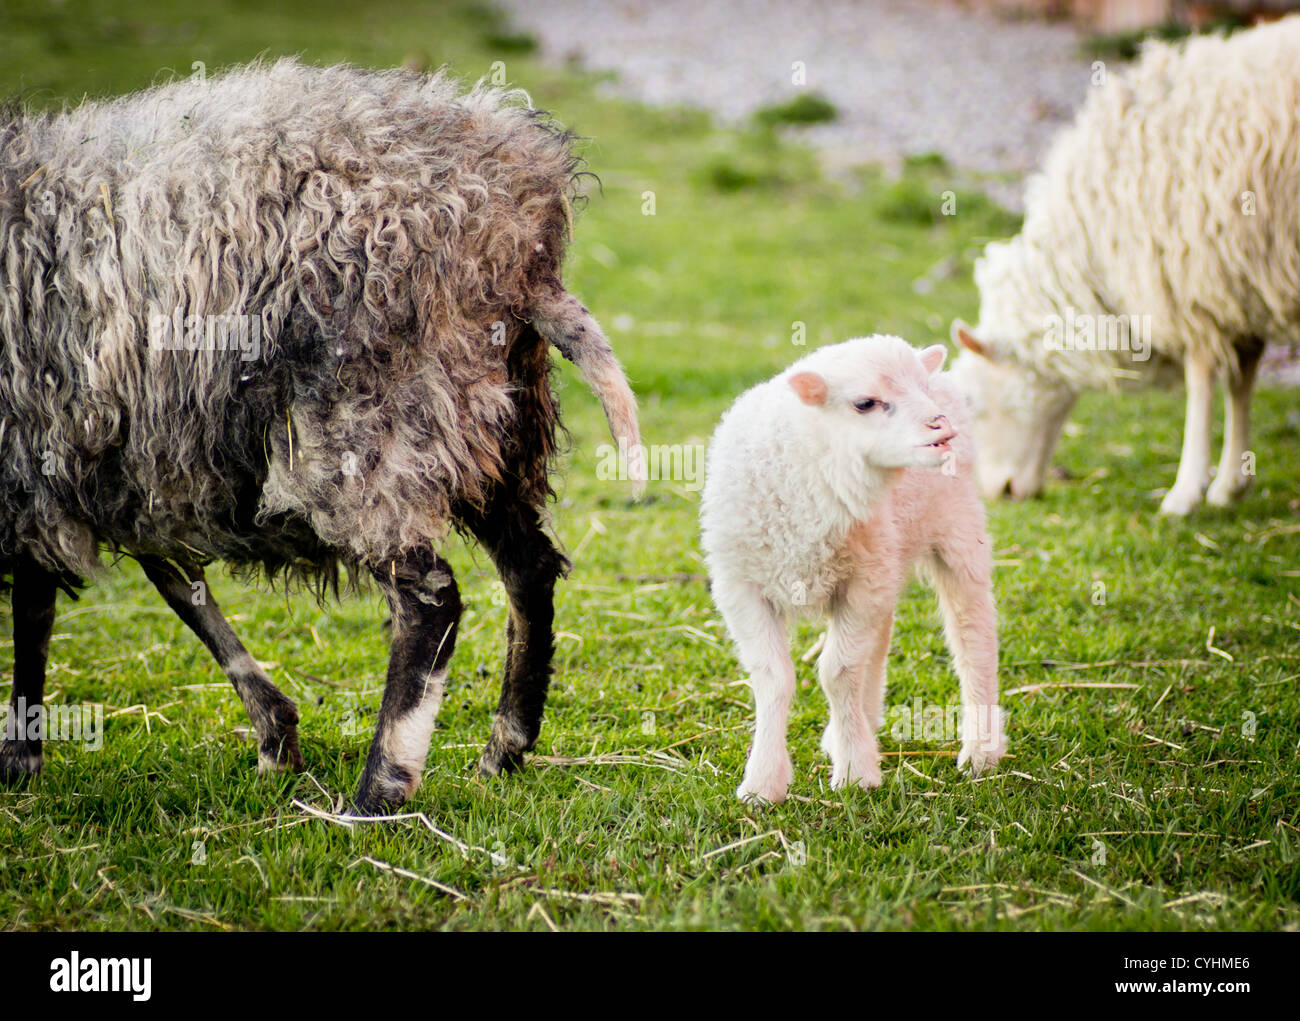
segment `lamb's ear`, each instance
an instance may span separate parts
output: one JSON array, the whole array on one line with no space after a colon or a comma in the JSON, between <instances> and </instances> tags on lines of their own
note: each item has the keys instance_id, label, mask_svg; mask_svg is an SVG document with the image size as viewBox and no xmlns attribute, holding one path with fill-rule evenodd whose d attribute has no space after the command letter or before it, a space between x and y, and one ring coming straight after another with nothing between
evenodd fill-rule
<instances>
[{"instance_id":1,"label":"lamb's ear","mask_svg":"<svg viewBox=\"0 0 1300 1021\"><path fill-rule=\"evenodd\" d=\"M928 373L932 374L939 370L945 361L947 350L944 345L936 344L923 349L919 356L922 364Z\"/></svg>"},{"instance_id":2,"label":"lamb's ear","mask_svg":"<svg viewBox=\"0 0 1300 1021\"><path fill-rule=\"evenodd\" d=\"M802 371L790 377L788 381L790 386L804 403L813 406L820 406L825 404L828 394L828 385L823 377L814 372L808 371Z\"/></svg>"},{"instance_id":3,"label":"lamb's ear","mask_svg":"<svg viewBox=\"0 0 1300 1021\"><path fill-rule=\"evenodd\" d=\"M958 319L953 322L951 330L951 336L953 343L983 357L992 358L991 346L980 340L976 337L964 321Z\"/></svg>"}]
</instances>

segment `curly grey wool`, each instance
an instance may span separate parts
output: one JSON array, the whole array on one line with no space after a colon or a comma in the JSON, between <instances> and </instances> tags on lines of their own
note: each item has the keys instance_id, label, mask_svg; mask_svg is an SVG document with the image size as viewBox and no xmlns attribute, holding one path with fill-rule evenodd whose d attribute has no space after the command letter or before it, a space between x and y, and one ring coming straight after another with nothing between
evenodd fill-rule
<instances>
[{"instance_id":1,"label":"curly grey wool","mask_svg":"<svg viewBox=\"0 0 1300 1021\"><path fill-rule=\"evenodd\" d=\"M422 712L416 731L432 726L426 675L444 674L456 621L430 621L423 610L455 581L434 550L452 526L475 533L501 565L509 557L502 534L514 535L515 554L564 566L541 530L558 417L549 382L548 340L582 369L602 400L616 439L639 451L634 399L598 325L559 282L579 164L569 136L513 93L480 85L465 93L447 76L312 67L285 59L49 115L0 111L0 572L14 581L15 627L27 613L40 617L51 581L66 588L92 571L104 546L139 557L170 602L181 597L176 568L192 582L213 559L333 585L340 564L373 572L393 605L395 629L388 688L424 685L382 719L358 804L365 809L402 800L414 789L425 751L390 733L410 712ZM244 697L251 659L211 614L191 625L216 653ZM270 723L258 728L264 766L297 764L296 736ZM514 764L536 737L538 718L501 723L505 750L484 768ZM39 747L0 749L0 763L10 774L39 767ZM15 699L23 670L44 665L44 648L16 651ZM403 646L403 633L436 627L435 652ZM543 688L549 673L549 609L540 676L519 682Z\"/></svg>"}]
</instances>

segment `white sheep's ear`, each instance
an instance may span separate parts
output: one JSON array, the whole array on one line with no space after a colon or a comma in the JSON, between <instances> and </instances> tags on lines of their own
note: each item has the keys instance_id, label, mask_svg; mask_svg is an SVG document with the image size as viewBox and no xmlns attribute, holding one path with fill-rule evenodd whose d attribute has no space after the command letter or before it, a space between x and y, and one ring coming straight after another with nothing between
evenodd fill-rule
<instances>
[{"instance_id":1,"label":"white sheep's ear","mask_svg":"<svg viewBox=\"0 0 1300 1021\"><path fill-rule=\"evenodd\" d=\"M970 328L964 321L958 319L953 322L951 330L951 336L953 343L980 356L987 358L992 358L993 354L991 345L980 340L974 335Z\"/></svg>"},{"instance_id":2,"label":"white sheep's ear","mask_svg":"<svg viewBox=\"0 0 1300 1021\"><path fill-rule=\"evenodd\" d=\"M811 406L821 406L825 404L829 392L829 388L826 380L815 372L807 371L802 371L790 377L788 381L790 386L803 402Z\"/></svg>"},{"instance_id":3,"label":"white sheep's ear","mask_svg":"<svg viewBox=\"0 0 1300 1021\"><path fill-rule=\"evenodd\" d=\"M919 356L923 366L929 374L933 374L941 368L946 358L947 350L944 345L936 344L923 349Z\"/></svg>"}]
</instances>

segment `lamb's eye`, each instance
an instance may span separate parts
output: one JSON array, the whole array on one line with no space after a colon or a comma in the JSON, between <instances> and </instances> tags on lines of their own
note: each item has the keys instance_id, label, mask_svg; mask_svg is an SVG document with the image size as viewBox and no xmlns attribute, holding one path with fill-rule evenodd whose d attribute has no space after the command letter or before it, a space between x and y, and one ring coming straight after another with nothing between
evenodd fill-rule
<instances>
[{"instance_id":1,"label":"lamb's eye","mask_svg":"<svg viewBox=\"0 0 1300 1021\"><path fill-rule=\"evenodd\" d=\"M877 407L887 410L889 406L878 399L870 398L863 398L853 402L854 409L861 413L866 413Z\"/></svg>"}]
</instances>

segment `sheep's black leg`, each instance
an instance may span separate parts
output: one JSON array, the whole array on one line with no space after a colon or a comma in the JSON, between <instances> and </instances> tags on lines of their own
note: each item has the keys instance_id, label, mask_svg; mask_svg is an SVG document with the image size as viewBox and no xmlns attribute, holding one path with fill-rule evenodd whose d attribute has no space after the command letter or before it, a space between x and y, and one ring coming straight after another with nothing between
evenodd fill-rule
<instances>
[{"instance_id":1,"label":"sheep's black leg","mask_svg":"<svg viewBox=\"0 0 1300 1021\"><path fill-rule=\"evenodd\" d=\"M551 677L553 649L553 593L556 580L568 571L568 562L545 534L537 508L507 499L499 499L482 515L466 516L465 523L491 555L509 598L506 663L502 689L492 732L478 765L485 776L511 771L522 765L524 754L536 745Z\"/></svg>"},{"instance_id":2,"label":"sheep's black leg","mask_svg":"<svg viewBox=\"0 0 1300 1021\"><path fill-rule=\"evenodd\" d=\"M207 647L232 683L247 711L258 741L258 771L264 773L288 768L298 772L304 767L297 732L298 712L294 703L279 690L242 644L215 601L201 569L192 565L184 565L185 574L170 562L156 557L143 556L138 559L145 573L173 610Z\"/></svg>"},{"instance_id":3,"label":"sheep's black leg","mask_svg":"<svg viewBox=\"0 0 1300 1021\"><path fill-rule=\"evenodd\" d=\"M14 676L10 704L10 714L0 742L0 781L11 783L40 771L43 759L42 742L37 729L34 737L31 730L42 726L43 693L49 641L54 621L58 577L28 557L21 556L15 561L12 597L14 647Z\"/></svg>"},{"instance_id":4,"label":"sheep's black leg","mask_svg":"<svg viewBox=\"0 0 1300 1021\"><path fill-rule=\"evenodd\" d=\"M387 679L377 726L354 802L359 814L373 814L406 802L417 789L424 767L436 717L445 688L447 666L453 651L461 609L459 593L450 566L429 548L413 552L374 573L389 603L392 616L392 641Z\"/></svg>"}]
</instances>

